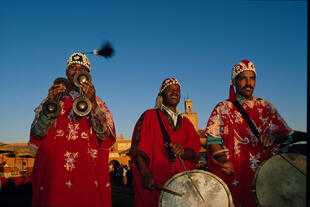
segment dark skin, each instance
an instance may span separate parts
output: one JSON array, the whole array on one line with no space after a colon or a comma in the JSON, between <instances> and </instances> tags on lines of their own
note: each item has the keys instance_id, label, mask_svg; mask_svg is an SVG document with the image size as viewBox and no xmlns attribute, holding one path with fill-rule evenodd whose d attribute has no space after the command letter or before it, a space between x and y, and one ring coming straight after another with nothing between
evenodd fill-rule
<instances>
[{"instance_id":1,"label":"dark skin","mask_svg":"<svg viewBox=\"0 0 310 207\"><path fill-rule=\"evenodd\" d=\"M96 101L96 92L93 84L89 81L86 81L82 83L81 82L80 86L83 91L85 95L90 101L92 104L92 108L90 114L91 118L93 115L94 117L95 111L98 105ZM85 66L78 64L72 64L67 68L66 72L67 78L70 83L72 87L68 90L75 90L74 83L74 75L78 72L82 71L89 72L87 68ZM67 89L66 88L63 84L55 84L49 89L48 98L48 99L53 100L57 95L61 93L65 93ZM110 134L110 131L106 130L104 134L107 138Z\"/></svg>"},{"instance_id":2,"label":"dark skin","mask_svg":"<svg viewBox=\"0 0 310 207\"><path fill-rule=\"evenodd\" d=\"M155 189L156 187L155 181L153 176L150 170L149 170L146 158L140 155L137 155L134 160L136 163L138 167L141 174L141 185L145 188L151 191ZM179 85L170 85L164 90L162 95L163 97L163 103L166 107L175 112L176 112L176 107L179 103L181 94ZM178 143L170 143L170 146L173 153L175 157L181 157L182 159L190 161L196 158L196 155L194 150L190 148L185 149Z\"/></svg>"},{"instance_id":3,"label":"dark skin","mask_svg":"<svg viewBox=\"0 0 310 207\"><path fill-rule=\"evenodd\" d=\"M92 105L92 111L94 111L95 110L97 106L96 97L96 93L95 89L93 85L90 81L86 81L82 83L81 83L80 87L81 87L86 97L91 101ZM78 64L71 64L66 71L67 78L72 86L73 85L74 85L73 79L75 74L80 71L84 71L89 72L87 68L82 65ZM54 84L49 90L48 99L49 99L53 100L58 94L67 92L66 91L66 89L64 85L62 84ZM74 88L73 86L72 89Z\"/></svg>"},{"instance_id":4,"label":"dark skin","mask_svg":"<svg viewBox=\"0 0 310 207\"><path fill-rule=\"evenodd\" d=\"M239 95L243 96L246 100L251 100L253 96L254 89L256 84L256 76L254 72L252 71L243 71L245 72L240 73L232 82L236 89L236 93ZM266 147L270 147L274 144L279 144L285 141L286 139L286 134L281 132L278 132L274 133L266 133L260 134L260 136L259 140L265 148ZM222 164L222 170L223 174L228 175L228 176L233 174L234 170L234 168L233 164L229 161L224 153L221 153L217 155L216 154L215 159ZM220 145L218 144L213 144L209 146L211 153L212 153L222 149Z\"/></svg>"}]
</instances>

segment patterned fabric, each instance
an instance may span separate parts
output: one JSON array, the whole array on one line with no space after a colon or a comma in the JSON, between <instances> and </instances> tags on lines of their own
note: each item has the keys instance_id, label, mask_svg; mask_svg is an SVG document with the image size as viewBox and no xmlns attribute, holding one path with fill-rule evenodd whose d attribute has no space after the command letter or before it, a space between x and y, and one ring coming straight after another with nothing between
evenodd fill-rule
<instances>
[{"instance_id":1,"label":"patterned fabric","mask_svg":"<svg viewBox=\"0 0 310 207\"><path fill-rule=\"evenodd\" d=\"M246 60L242 60L242 61L234 66L232 70L232 75L231 80L235 79L239 74L247 70L252 71L255 73L256 76L256 71L254 65L251 61Z\"/></svg>"},{"instance_id":2,"label":"patterned fabric","mask_svg":"<svg viewBox=\"0 0 310 207\"><path fill-rule=\"evenodd\" d=\"M179 85L181 88L181 86L177 79L173 78L168 78L164 80L161 85L159 94L160 94L169 86L175 84L175 85Z\"/></svg>"},{"instance_id":3,"label":"patterned fabric","mask_svg":"<svg viewBox=\"0 0 310 207\"><path fill-rule=\"evenodd\" d=\"M75 64L79 64L85 66L88 70L89 72L91 69L90 63L86 55L80 52L76 52L72 54L69 58L67 62L67 69L70 65Z\"/></svg>"},{"instance_id":4,"label":"patterned fabric","mask_svg":"<svg viewBox=\"0 0 310 207\"><path fill-rule=\"evenodd\" d=\"M168 162L168 154L164 144L163 138L158 118L155 109L145 111L138 121L133 132L132 143L132 160L138 154L142 156L147 160L148 166L155 180L155 184L164 185L167 180L177 173L184 171L184 169L178 159L174 162ZM185 117L179 116L177 126L175 128L172 120L167 113L159 110L160 116L172 143L176 142L182 145L184 149L191 148L195 151L198 158L199 151L201 147L198 133L195 130L191 122ZM142 207L146 206L151 207L157 207L160 194L158 190L151 191L142 188L140 180L141 176L137 166L133 161L133 170L135 185L135 207ZM197 162L197 160L189 161L184 160L184 163L189 170L194 169Z\"/></svg>"},{"instance_id":5,"label":"patterned fabric","mask_svg":"<svg viewBox=\"0 0 310 207\"><path fill-rule=\"evenodd\" d=\"M210 152L208 152L208 170L223 179L228 186L232 194L234 201L236 207L255 207L255 202L252 193L252 181L258 166L264 161L270 158L273 154L271 148L265 148L255 136L239 112L230 101L226 100L227 101L220 102L214 109L207 124L206 130L206 134L210 140L207 140L208 144L214 144L213 141L220 141L224 147L229 150L227 157L234 165L234 174L231 176L226 176L221 172L221 168L212 163ZM241 100L240 103L247 113L260 133L266 133L283 132L291 135L292 131L279 114L274 106L270 103L262 99L253 96L253 100Z\"/></svg>"},{"instance_id":6,"label":"patterned fabric","mask_svg":"<svg viewBox=\"0 0 310 207\"><path fill-rule=\"evenodd\" d=\"M64 206L95 207L112 206L110 178L109 174L108 165L109 148L115 143L115 130L111 114L103 101L97 98L98 104L106 114L107 121L112 133L106 140L102 141L98 140L91 126L91 121L87 116L80 118L75 117L72 111L72 105L73 101L78 95L74 92L70 92L70 94L62 98L60 102L62 109L61 113L55 121L43 140L38 140L31 132L30 137L30 144L39 148L38 149L34 166L32 179L33 195L32 206L38 206L55 207ZM36 117L33 123L34 126L41 113L42 107L36 109Z\"/></svg>"}]
</instances>

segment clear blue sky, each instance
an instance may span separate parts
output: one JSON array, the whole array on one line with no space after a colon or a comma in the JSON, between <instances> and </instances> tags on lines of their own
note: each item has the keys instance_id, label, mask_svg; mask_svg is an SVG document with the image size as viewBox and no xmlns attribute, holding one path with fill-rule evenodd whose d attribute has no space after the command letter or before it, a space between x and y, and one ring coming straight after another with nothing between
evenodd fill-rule
<instances>
[{"instance_id":1,"label":"clear blue sky","mask_svg":"<svg viewBox=\"0 0 310 207\"><path fill-rule=\"evenodd\" d=\"M34 117L34 109L47 93L54 79L65 75L66 60L74 51L89 51L99 49L104 40L110 41L115 49L115 55L109 59L92 55L88 56L92 66L91 74L97 93L107 104L113 114L117 135L123 134L126 139L130 139L136 121L145 110L153 107L162 80L168 77L176 77L182 84L182 97L178 108L184 112L184 98L189 97L193 102L193 110L198 113L199 128L204 129L212 110L218 102L228 98L229 82L233 65L244 59L253 61L257 71L257 84L254 94L267 100L276 106L282 116L294 130L306 131L307 69L307 1L261 1L245 0L241 1L175 0L143 0L53 1L30 1L3 0L0 9L0 46L1 72L0 95L1 99L0 142L27 142L31 123Z\"/></svg>"}]
</instances>

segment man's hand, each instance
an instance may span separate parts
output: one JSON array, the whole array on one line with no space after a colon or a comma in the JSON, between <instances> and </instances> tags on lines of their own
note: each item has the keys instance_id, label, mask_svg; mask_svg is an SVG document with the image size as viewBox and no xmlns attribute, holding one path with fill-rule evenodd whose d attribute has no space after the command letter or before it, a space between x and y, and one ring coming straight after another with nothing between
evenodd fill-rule
<instances>
[{"instance_id":1,"label":"man's hand","mask_svg":"<svg viewBox=\"0 0 310 207\"><path fill-rule=\"evenodd\" d=\"M268 147L272 146L274 144L279 144L285 141L286 139L286 134L282 132L277 132L268 134L267 133L263 134L260 135L260 142L264 145L262 146Z\"/></svg>"},{"instance_id":2,"label":"man's hand","mask_svg":"<svg viewBox=\"0 0 310 207\"><path fill-rule=\"evenodd\" d=\"M184 155L184 149L180 144L176 143L170 143L170 146L173 153L175 157L178 157Z\"/></svg>"},{"instance_id":3,"label":"man's hand","mask_svg":"<svg viewBox=\"0 0 310 207\"><path fill-rule=\"evenodd\" d=\"M136 155L133 160L137 165L141 175L141 183L142 187L151 191L155 189L155 181L153 176L148 167L148 165L145 159L145 158L140 155Z\"/></svg>"},{"instance_id":4,"label":"man's hand","mask_svg":"<svg viewBox=\"0 0 310 207\"><path fill-rule=\"evenodd\" d=\"M149 170L147 169L145 169L141 171L141 183L142 187L151 191L153 191L155 188L155 182L153 176Z\"/></svg>"},{"instance_id":5,"label":"man's hand","mask_svg":"<svg viewBox=\"0 0 310 207\"><path fill-rule=\"evenodd\" d=\"M95 109L97 105L96 100L96 92L94 87L92 83L88 81L87 81L80 83L80 86L82 89L85 95L91 102L93 106L93 109Z\"/></svg>"},{"instance_id":6,"label":"man's hand","mask_svg":"<svg viewBox=\"0 0 310 207\"><path fill-rule=\"evenodd\" d=\"M234 172L234 168L233 164L229 161L224 161L226 162L222 163L223 166L221 170L222 170L222 173L229 176L233 174Z\"/></svg>"},{"instance_id":7,"label":"man's hand","mask_svg":"<svg viewBox=\"0 0 310 207\"><path fill-rule=\"evenodd\" d=\"M48 96L48 100L56 100L61 93L65 93L66 89L66 88L63 84L59 83L58 84L54 84L49 90Z\"/></svg>"},{"instance_id":8,"label":"man's hand","mask_svg":"<svg viewBox=\"0 0 310 207\"><path fill-rule=\"evenodd\" d=\"M260 142L264 145L262 146L268 147L270 146L275 142L276 138L276 137L272 135L274 134L261 134L260 137Z\"/></svg>"}]
</instances>

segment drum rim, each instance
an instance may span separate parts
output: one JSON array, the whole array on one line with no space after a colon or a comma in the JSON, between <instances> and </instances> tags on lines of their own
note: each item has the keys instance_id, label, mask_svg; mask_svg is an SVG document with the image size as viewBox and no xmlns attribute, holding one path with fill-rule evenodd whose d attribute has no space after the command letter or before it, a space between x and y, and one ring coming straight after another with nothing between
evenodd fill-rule
<instances>
[{"instance_id":1,"label":"drum rim","mask_svg":"<svg viewBox=\"0 0 310 207\"><path fill-rule=\"evenodd\" d=\"M232 195L227 185L221 178L210 172L202 170L196 169L192 170L188 170L187 172L191 174L196 173L203 173L209 175L219 181L222 186L224 187L226 194L228 198L228 207L234 207L232 197ZM166 181L164 185L167 186L171 183L171 181L175 179L175 178L187 173L184 171L179 173L178 173L174 175L169 179ZM162 191L160 194L159 202L158 203L158 207L162 207L162 203L163 193L166 193Z\"/></svg>"}]
</instances>

